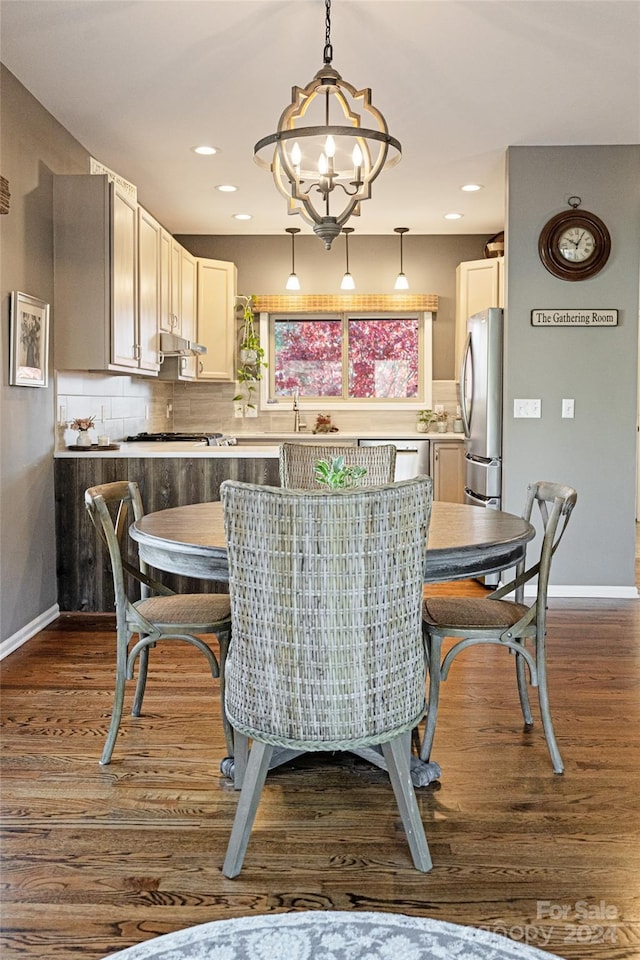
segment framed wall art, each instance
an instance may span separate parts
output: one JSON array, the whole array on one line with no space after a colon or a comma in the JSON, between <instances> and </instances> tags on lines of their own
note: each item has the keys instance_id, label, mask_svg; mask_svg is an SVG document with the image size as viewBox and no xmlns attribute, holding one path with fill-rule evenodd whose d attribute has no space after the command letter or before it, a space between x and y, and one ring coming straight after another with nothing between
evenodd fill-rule
<instances>
[{"instance_id":1,"label":"framed wall art","mask_svg":"<svg viewBox=\"0 0 640 960\"><path fill-rule=\"evenodd\" d=\"M47 387L48 383L49 323L49 304L36 298L14 290L11 294L10 311L10 385L36 387Z\"/></svg>"}]
</instances>

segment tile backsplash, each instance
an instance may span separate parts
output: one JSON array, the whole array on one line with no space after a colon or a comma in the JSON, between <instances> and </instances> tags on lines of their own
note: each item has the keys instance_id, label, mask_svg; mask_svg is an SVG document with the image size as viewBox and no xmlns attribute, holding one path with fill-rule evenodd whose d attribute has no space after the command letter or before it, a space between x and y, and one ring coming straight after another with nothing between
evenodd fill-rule
<instances>
[{"instance_id":1,"label":"tile backsplash","mask_svg":"<svg viewBox=\"0 0 640 960\"><path fill-rule=\"evenodd\" d=\"M130 376L117 376L71 371L58 371L56 375L56 403L57 447L62 448L75 443L77 433L69 428L69 424L77 417L94 417L94 426L90 434L95 443L99 435L107 435L112 442L118 442L133 434L143 431L156 432L174 429L172 407L173 383Z\"/></svg>"},{"instance_id":2,"label":"tile backsplash","mask_svg":"<svg viewBox=\"0 0 640 960\"><path fill-rule=\"evenodd\" d=\"M99 435L107 435L112 442L120 442L128 436L141 432L178 431L182 432L217 431L230 435L245 435L257 432L291 432L293 428L293 414L291 410L259 410L256 417L235 418L232 399L236 392L236 385L163 381L138 377L63 371L56 374L56 402L57 442L59 449L76 442L76 433L67 426L77 417L95 417L95 426L91 433L94 443ZM352 411L340 410L331 415L335 424L341 431L369 433L397 431L398 435L415 432L415 411ZM455 417L458 400L456 381L433 381L433 405L442 404L451 418ZM327 412L320 404L316 410L304 410L301 417L306 423L306 432L311 432L317 414Z\"/></svg>"}]
</instances>

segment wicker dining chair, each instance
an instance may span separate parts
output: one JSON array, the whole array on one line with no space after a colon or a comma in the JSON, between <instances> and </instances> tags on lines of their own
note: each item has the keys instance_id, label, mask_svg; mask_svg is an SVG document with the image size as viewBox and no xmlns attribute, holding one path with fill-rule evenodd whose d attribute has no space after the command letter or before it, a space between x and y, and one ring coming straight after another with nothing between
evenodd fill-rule
<instances>
[{"instance_id":1,"label":"wicker dining chair","mask_svg":"<svg viewBox=\"0 0 640 960\"><path fill-rule=\"evenodd\" d=\"M230 637L230 602L227 594L176 594L165 586L149 577L146 565L134 566L125 559L124 540L127 536L130 524L145 515L138 485L133 481L117 481L93 487L85 490L85 505L90 518L109 554L114 585L116 616L116 671L114 701L109 729L100 763L105 765L110 763L122 716L126 681L133 678L135 662L139 656L138 675L132 711L134 717L140 717L147 678L149 651L161 639L183 640L193 645L205 655L213 677L218 677L224 668ZM128 599L125 583L125 571L141 584L141 598L132 602ZM217 634L221 665L207 643L200 638L200 634ZM232 731L227 725L225 729L228 751L233 752ZM139 638L132 646L131 641L137 634Z\"/></svg>"},{"instance_id":2,"label":"wicker dining chair","mask_svg":"<svg viewBox=\"0 0 640 960\"><path fill-rule=\"evenodd\" d=\"M421 630L423 572L432 500L431 478L421 477L404 482L351 490L290 490L226 480L221 486L228 549L233 638L227 662L225 710L235 731L236 774L242 788L222 872L232 878L240 872L264 782L276 746L292 751L345 751L362 746L381 745L416 869L427 872L432 864L409 772L411 732L425 710L426 667ZM245 768L249 737L253 742Z\"/></svg>"},{"instance_id":3,"label":"wicker dining chair","mask_svg":"<svg viewBox=\"0 0 640 960\"><path fill-rule=\"evenodd\" d=\"M315 465L318 460L330 460L342 455L349 466L366 467L366 475L354 482L354 486L374 486L393 482L395 478L396 448L394 444L365 447L334 444L315 444L304 442L286 442L280 445L279 462L280 483L282 487L296 489L319 489L320 486L315 479Z\"/></svg>"},{"instance_id":4,"label":"wicker dining chair","mask_svg":"<svg viewBox=\"0 0 640 960\"><path fill-rule=\"evenodd\" d=\"M441 680L446 680L453 660L461 652L471 646L489 644L503 646L514 652L518 690L526 730L531 730L533 722L528 693L528 683L537 688L542 724L554 772L562 774L564 767L555 736L549 703L546 660L547 602L548 584L552 558L564 533L577 500L577 493L572 487L556 483L540 481L528 485L522 517L531 522L534 505L538 507L542 525L542 534L539 561L526 569L526 557L517 565L514 579L485 597L463 598L430 597L425 599L423 607L423 627L429 662L429 699L426 725L420 754L423 761L429 760L435 732ZM524 604L524 585L537 576L536 597L530 605ZM446 637L458 638L441 661L442 640ZM512 593L516 596L514 600L503 599ZM531 642L533 650L527 648L527 642Z\"/></svg>"}]
</instances>

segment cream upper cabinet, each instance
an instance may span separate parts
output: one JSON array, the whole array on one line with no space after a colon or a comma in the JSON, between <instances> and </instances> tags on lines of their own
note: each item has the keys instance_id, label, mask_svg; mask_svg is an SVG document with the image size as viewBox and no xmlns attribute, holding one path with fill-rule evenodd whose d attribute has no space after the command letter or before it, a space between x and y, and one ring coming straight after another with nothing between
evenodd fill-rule
<instances>
[{"instance_id":1,"label":"cream upper cabinet","mask_svg":"<svg viewBox=\"0 0 640 960\"><path fill-rule=\"evenodd\" d=\"M161 227L160 242L160 300L158 328L160 332L172 333L176 332L175 327L177 318L173 311L172 288L172 248L175 242L169 232Z\"/></svg>"},{"instance_id":2,"label":"cream upper cabinet","mask_svg":"<svg viewBox=\"0 0 640 960\"><path fill-rule=\"evenodd\" d=\"M196 340L197 260L169 234L163 230L161 261L165 270L165 281L161 280L162 300L160 330L192 341ZM163 359L159 375L161 379L176 380L195 380L197 371L195 357L169 355Z\"/></svg>"},{"instance_id":3,"label":"cream upper cabinet","mask_svg":"<svg viewBox=\"0 0 640 960\"><path fill-rule=\"evenodd\" d=\"M221 382L233 382L235 378L235 302L237 282L237 270L235 264L230 262L198 258L197 335L197 341L207 347L207 353L197 358L198 380Z\"/></svg>"},{"instance_id":4,"label":"cream upper cabinet","mask_svg":"<svg viewBox=\"0 0 640 960\"><path fill-rule=\"evenodd\" d=\"M455 363L454 378L458 380L466 339L466 324L468 317L480 311L493 307L504 307L504 256L474 261L463 262L458 265L456 273L456 313L455 336Z\"/></svg>"},{"instance_id":5,"label":"cream upper cabinet","mask_svg":"<svg viewBox=\"0 0 640 960\"><path fill-rule=\"evenodd\" d=\"M155 374L158 364L157 350L153 348L153 335L144 334L144 345L140 338L138 288L138 206L132 198L118 189L105 175L63 175L54 177L54 361L57 369L93 370Z\"/></svg>"},{"instance_id":6,"label":"cream upper cabinet","mask_svg":"<svg viewBox=\"0 0 640 960\"><path fill-rule=\"evenodd\" d=\"M139 345L137 330L136 276L137 272L137 204L128 197L121 195L116 187L112 192L113 250L112 279L113 306L111 318L112 326L112 360L115 364L133 368L138 368Z\"/></svg>"},{"instance_id":7,"label":"cream upper cabinet","mask_svg":"<svg viewBox=\"0 0 640 960\"><path fill-rule=\"evenodd\" d=\"M181 272L183 248L172 236L171 240L170 259L170 275L171 279L170 290L170 301L171 331L177 335L181 335Z\"/></svg>"},{"instance_id":8,"label":"cream upper cabinet","mask_svg":"<svg viewBox=\"0 0 640 960\"><path fill-rule=\"evenodd\" d=\"M179 297L180 309L180 335L187 340L196 341L197 305L197 260L185 249L180 247L180 293ZM180 362L180 379L196 379L198 357L181 357Z\"/></svg>"},{"instance_id":9,"label":"cream upper cabinet","mask_svg":"<svg viewBox=\"0 0 640 960\"><path fill-rule=\"evenodd\" d=\"M160 312L160 260L162 227L144 208L138 206L138 320L139 368L156 372L159 368L159 350L158 335Z\"/></svg>"}]
</instances>

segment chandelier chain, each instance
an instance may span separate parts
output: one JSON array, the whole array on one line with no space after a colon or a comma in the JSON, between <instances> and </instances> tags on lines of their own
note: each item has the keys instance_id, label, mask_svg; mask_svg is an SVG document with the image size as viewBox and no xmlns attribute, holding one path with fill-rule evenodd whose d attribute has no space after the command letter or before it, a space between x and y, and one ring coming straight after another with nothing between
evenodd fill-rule
<instances>
[{"instance_id":1,"label":"chandelier chain","mask_svg":"<svg viewBox=\"0 0 640 960\"><path fill-rule=\"evenodd\" d=\"M331 64L333 56L333 51L331 41L331 0L325 0L325 7L326 11L325 22L325 32L324 61L325 64Z\"/></svg>"}]
</instances>

